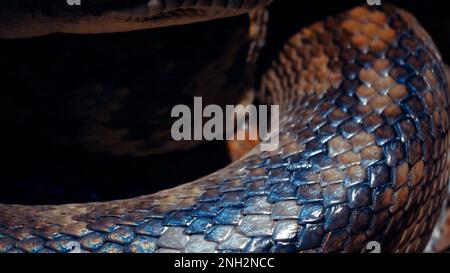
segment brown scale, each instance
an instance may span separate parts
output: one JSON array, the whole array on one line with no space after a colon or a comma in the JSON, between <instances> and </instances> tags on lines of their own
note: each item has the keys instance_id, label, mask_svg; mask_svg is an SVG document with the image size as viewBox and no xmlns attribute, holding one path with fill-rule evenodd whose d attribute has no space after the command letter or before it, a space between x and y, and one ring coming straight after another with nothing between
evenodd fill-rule
<instances>
[{"instance_id":1,"label":"brown scale","mask_svg":"<svg viewBox=\"0 0 450 273\"><path fill-rule=\"evenodd\" d=\"M366 117L363 124L368 133L374 133L378 141L377 145L385 146L383 149L377 146L369 146L362 150L359 158L348 152L352 148L342 136L338 136L329 141L330 156L337 156L339 161L349 163L361 162L363 169L380 160L386 156L387 163L393 168L394 188L386 188L375 197L373 209L382 211L372 219L371 229L388 222L384 237L398 236L402 239L392 239L386 249L401 251L416 251L424 247L430 230L436 220L437 211L444 197L436 192L431 194L430 187L445 188L446 184L438 181L445 181L448 176L447 171L441 174L435 173L427 182L424 178L427 167L433 167L438 164L444 167L447 162L426 163L422 158L421 140L414 136L418 134L415 122L407 119L399 122L404 111L397 103L402 102L409 94L407 87L397 83L392 77L399 76L404 71L398 70L391 70L393 66L387 59L375 59L372 68L359 70L359 78L363 84L357 89L356 93L363 107L368 106L369 110L360 107ZM378 11L370 11L365 8L357 8L349 13L350 17L340 24L351 36L350 40L354 46L364 53L370 50L377 53L387 49L388 45L393 43L397 40L396 25L403 25L406 21L413 26L415 33L426 42L430 44L433 53L438 56L428 36L424 36L424 32L408 14L401 12L401 18L391 26L387 25L388 16ZM444 92L437 85L433 73L426 71L424 75L432 88L425 95L429 109L436 109L432 115L435 124L447 124L447 107L441 104L445 101ZM339 172L332 169L323 171L322 182L338 183L344 179ZM278 93L271 98L276 102L283 102L288 99L278 99L283 92L269 84L265 88L271 93ZM359 149L359 142L373 143L372 134L364 137L358 136L355 144ZM392 235L391 232L400 230L399 226L404 225L403 221L408 218L406 230L403 235ZM421 100L411 101L411 108L415 107L418 112L423 112ZM436 148L434 155L435 161L440 156L445 155L445 150ZM419 188L427 188L427 198L419 199ZM302 32L304 36L310 37L315 35L308 30ZM388 142L397 137L398 131L402 142ZM280 71L279 65L285 65L280 57L280 63L275 65L275 70ZM441 107L430 107L433 101L442 105ZM383 118L387 119L392 127L388 125L383 126ZM441 147L439 137L435 142L435 146ZM278 72L282 77L284 73L290 73L287 67L285 72ZM420 210L412 207L418 207L420 203L424 204ZM272 81L272 76L269 71L268 81ZM320 31L321 26L311 28ZM443 109L442 118L438 109ZM372 233L367 232L361 239ZM301 45L290 43L293 47ZM308 92L308 88L300 90ZM290 90L291 86L283 89ZM299 36L295 40L302 40ZM441 131L447 133L446 128Z\"/></svg>"},{"instance_id":2,"label":"brown scale","mask_svg":"<svg viewBox=\"0 0 450 273\"><path fill-rule=\"evenodd\" d=\"M200 244L205 251L242 250L254 236L281 235L275 232L280 223L298 231L296 250L302 252L363 252L368 241L380 241L385 252L418 252L425 248L447 194L450 158L447 153L449 123L448 118L447 81L440 70L440 58L430 39L410 15L386 4L382 10L359 8L304 29L289 41L262 81L262 96L270 103L281 104L281 127L283 132L279 149L249 156L212 175L184 185L148 196L101 204L28 207L0 205L0 232L7 237L0 237L0 249L11 251L29 251L40 246L46 250L57 250L56 234L73 234L86 251L119 251L118 243L126 246L128 251L136 251L139 244L139 237L127 244L123 235L132 231L140 235L152 235L159 238L155 244L158 252L175 252L188 251ZM189 235L183 226L151 226L152 230L141 229L136 222L140 219L164 219L169 211L181 216L194 204L207 207L208 203L227 202L245 205L230 225L221 225L221 237L206 240L203 235ZM407 70L395 65L396 59L403 57L397 46L399 38L410 27L417 42L406 41L409 47L422 46L432 54L421 53L416 56L424 66L410 82L418 91L416 95L401 79L409 74ZM269 190L264 186L276 179L270 193L242 198L241 193L250 191ZM266 167L267 160L270 167L279 164L275 170ZM242 190L242 181L246 181L246 189ZM295 220L285 224L282 220ZM301 184L293 189L294 182ZM44 248L44 239L49 242Z\"/></svg>"}]
</instances>

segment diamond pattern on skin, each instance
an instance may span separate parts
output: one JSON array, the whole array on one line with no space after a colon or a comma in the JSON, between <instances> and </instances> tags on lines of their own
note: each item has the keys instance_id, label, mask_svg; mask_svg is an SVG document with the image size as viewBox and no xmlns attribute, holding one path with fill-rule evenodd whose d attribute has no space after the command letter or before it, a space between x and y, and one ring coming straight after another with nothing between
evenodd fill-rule
<instances>
[{"instance_id":1,"label":"diamond pattern on skin","mask_svg":"<svg viewBox=\"0 0 450 273\"><path fill-rule=\"evenodd\" d=\"M69 241L79 241L83 251L175 253L184 252L362 252L367 241L376 240L381 242L385 252L413 252L422 250L427 242L446 192L448 178L449 108L448 86L439 56L430 39L410 15L389 5L384 5L379 9L356 8L341 16L333 17L304 29L290 39L263 78L261 85L261 96L268 104L280 104L282 135L280 148L274 151L254 154L210 176L174 189L130 200L116 201L110 204L72 205L36 208L32 211L22 206L10 207L0 204L0 252L45 251L67 252ZM24 219L34 219L57 224L46 230L23 226Z\"/></svg>"}]
</instances>

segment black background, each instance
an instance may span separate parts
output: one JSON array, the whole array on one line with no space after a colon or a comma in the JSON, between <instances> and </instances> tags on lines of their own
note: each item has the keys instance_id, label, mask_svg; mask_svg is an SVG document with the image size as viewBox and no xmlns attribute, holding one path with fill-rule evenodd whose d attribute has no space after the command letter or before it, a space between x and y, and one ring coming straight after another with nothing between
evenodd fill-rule
<instances>
[{"instance_id":1,"label":"black background","mask_svg":"<svg viewBox=\"0 0 450 273\"><path fill-rule=\"evenodd\" d=\"M38 267L50 272L58 272L68 267L75 272L85 272L87 268L102 272L129 272L140 271L152 273L161 271L182 273L195 272L278 272L286 273L291 272L315 271L324 272L384 272L388 271L399 272L413 272L419 270L429 271L434 270L440 270L447 267L448 259L448 254L356 254L254 254L250 256L245 254L187 254L127 254L119 255L97 254L55 254L51 255L43 254L0 254L0 260L3 266L25 271L34 269ZM219 268L215 266L209 266L206 270L189 268L174 268L175 260L186 259L207 260L211 262L216 261L220 258L236 259L251 258L274 258L275 268Z\"/></svg>"}]
</instances>

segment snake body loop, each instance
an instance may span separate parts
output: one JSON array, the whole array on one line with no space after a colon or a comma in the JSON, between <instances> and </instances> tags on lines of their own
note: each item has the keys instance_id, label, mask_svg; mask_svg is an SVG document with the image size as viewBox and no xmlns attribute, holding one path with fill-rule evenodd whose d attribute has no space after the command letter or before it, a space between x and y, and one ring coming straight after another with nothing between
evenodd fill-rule
<instances>
[{"instance_id":1,"label":"snake body loop","mask_svg":"<svg viewBox=\"0 0 450 273\"><path fill-rule=\"evenodd\" d=\"M449 174L449 103L448 84L441 58L431 39L410 14L385 4L380 10L360 7L305 28L291 38L262 80L260 96L265 102L281 105L280 147L272 152L254 152L220 171L182 186L138 198L102 203L44 206L0 205L0 252L68 252L72 241L79 242L83 251L90 252L352 252L364 252L369 241L379 241L384 252L421 252L427 243L446 197Z\"/></svg>"}]
</instances>

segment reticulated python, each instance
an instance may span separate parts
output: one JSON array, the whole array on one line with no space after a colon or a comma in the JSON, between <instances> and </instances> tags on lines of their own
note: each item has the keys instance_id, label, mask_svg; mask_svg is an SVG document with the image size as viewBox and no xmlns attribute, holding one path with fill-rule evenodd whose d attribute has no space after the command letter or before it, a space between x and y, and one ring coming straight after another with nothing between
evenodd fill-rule
<instances>
[{"instance_id":1,"label":"reticulated python","mask_svg":"<svg viewBox=\"0 0 450 273\"><path fill-rule=\"evenodd\" d=\"M88 252L362 252L370 241L380 241L383 251L414 252L423 250L428 241L446 196L449 175L448 156L449 105L448 84L441 58L431 39L410 14L389 5L376 9L359 7L303 29L289 40L261 81L261 96L266 103L281 105L281 144L275 152L255 152L212 175L178 187L138 198L101 203L46 206L0 205L0 252L69 252L75 241ZM8 39L45 35L55 32L80 33L120 32L201 21L246 13L255 8L261 8L271 1L157 1L105 1L92 2L101 12L91 13L84 10L74 14L59 13L64 7L45 3L36 8L33 3L11 4L1 15L0 37ZM50 11L52 15L36 12L34 8Z\"/></svg>"}]
</instances>

